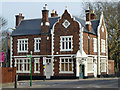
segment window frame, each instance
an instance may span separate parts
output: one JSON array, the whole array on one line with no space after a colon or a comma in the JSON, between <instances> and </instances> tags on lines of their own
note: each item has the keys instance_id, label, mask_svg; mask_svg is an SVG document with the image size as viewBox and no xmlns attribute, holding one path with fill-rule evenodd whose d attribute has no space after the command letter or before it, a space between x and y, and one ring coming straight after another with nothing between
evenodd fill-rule
<instances>
[{"instance_id":1,"label":"window frame","mask_svg":"<svg viewBox=\"0 0 120 90\"><path fill-rule=\"evenodd\" d=\"M40 73L40 58L34 58L34 73ZM38 64L38 71L36 71L36 64Z\"/></svg>"},{"instance_id":2,"label":"window frame","mask_svg":"<svg viewBox=\"0 0 120 90\"><path fill-rule=\"evenodd\" d=\"M101 58L100 62L101 66L101 72L106 72L106 62L106 58ZM103 71L102 67L102 64L105 64L105 68L104 66L105 69Z\"/></svg>"},{"instance_id":3,"label":"window frame","mask_svg":"<svg viewBox=\"0 0 120 90\"><path fill-rule=\"evenodd\" d=\"M18 65L18 71L16 68L16 73L30 73L31 66L31 62L30 58L15 58L15 64L14 65L17 69L17 63ZM24 65L26 64L26 71ZM22 65L21 67L21 71L20 68L20 64ZM29 63L29 71L28 69L28 65ZM22 62L20 63L20 59ZM26 62L25 64L25 60L27 60ZM17 62L18 60L18 64ZM28 61L29 61L30 62L28 62Z\"/></svg>"},{"instance_id":4,"label":"window frame","mask_svg":"<svg viewBox=\"0 0 120 90\"><path fill-rule=\"evenodd\" d=\"M104 53L105 53L105 40L103 39L101 39L101 52Z\"/></svg>"},{"instance_id":5,"label":"window frame","mask_svg":"<svg viewBox=\"0 0 120 90\"><path fill-rule=\"evenodd\" d=\"M74 65L73 60L73 58L69 57L60 57L60 61L59 65L60 65L59 71L61 72L58 73L74 73L73 70L74 70L73 65ZM65 59L69 59L67 60L69 61L70 58L72 60L71 64L72 62L72 71L69 71L69 64L71 62L68 62L68 67L68 71L65 71ZM62 64L61 60L64 59L64 71L60 70L62 69L61 64Z\"/></svg>"},{"instance_id":6,"label":"window frame","mask_svg":"<svg viewBox=\"0 0 120 90\"><path fill-rule=\"evenodd\" d=\"M28 39L26 38L24 39L17 39L18 41L18 46L17 44L18 47L18 51L17 49L18 53L23 53L25 52L28 53ZM25 43L26 45L25 41L27 41L27 50L25 50ZM22 50L23 46L23 43L22 43L24 40L24 50ZM21 46L21 51L20 48L20 44ZM21 45L20 43L21 40Z\"/></svg>"},{"instance_id":7,"label":"window frame","mask_svg":"<svg viewBox=\"0 0 120 90\"><path fill-rule=\"evenodd\" d=\"M93 58L92 57L88 57L87 60L87 73L94 73L94 67ZM88 71L88 67L89 69L88 64L92 64L90 66L92 67L92 71ZM93 61L90 61L93 63L88 63L88 59Z\"/></svg>"},{"instance_id":8,"label":"window frame","mask_svg":"<svg viewBox=\"0 0 120 90\"><path fill-rule=\"evenodd\" d=\"M34 38L34 52L40 52L40 46L41 38ZM38 48L39 46L39 50L35 49L37 48L36 45L37 44L39 43ZM40 40L38 43L35 41Z\"/></svg>"},{"instance_id":9,"label":"window frame","mask_svg":"<svg viewBox=\"0 0 120 90\"><path fill-rule=\"evenodd\" d=\"M93 51L96 52L97 52L97 38L93 38L93 48L94 46Z\"/></svg>"},{"instance_id":10,"label":"window frame","mask_svg":"<svg viewBox=\"0 0 120 90\"><path fill-rule=\"evenodd\" d=\"M60 51L73 51L73 36L60 36ZM67 45L68 49L65 48L66 46L66 37L68 40L67 41ZM71 42L71 49L69 49L69 42ZM63 41L64 42L64 50L63 47ZM71 38L71 40L68 39ZM64 40L64 41L61 40L65 39Z\"/></svg>"}]
</instances>

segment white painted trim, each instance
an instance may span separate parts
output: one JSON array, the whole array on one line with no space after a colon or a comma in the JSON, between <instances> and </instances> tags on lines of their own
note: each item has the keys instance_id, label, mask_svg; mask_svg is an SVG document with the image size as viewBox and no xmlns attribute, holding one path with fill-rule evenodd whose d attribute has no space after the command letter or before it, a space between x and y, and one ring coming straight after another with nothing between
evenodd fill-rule
<instances>
[{"instance_id":1,"label":"white painted trim","mask_svg":"<svg viewBox=\"0 0 120 90\"><path fill-rule=\"evenodd\" d=\"M45 25L48 26L51 24L49 22L45 22Z\"/></svg>"},{"instance_id":2,"label":"white painted trim","mask_svg":"<svg viewBox=\"0 0 120 90\"><path fill-rule=\"evenodd\" d=\"M28 66L25 67L27 67L25 72L24 70L24 59L26 59L30 61L30 58L15 58L15 62L14 66L16 67L16 60L19 60L18 64L19 63L20 64L20 60L22 60L22 64L21 62L22 66L22 71L19 71L20 67L20 65L18 67L18 72L16 69L16 73L30 73L30 69L31 65L30 62L26 61L27 64L29 64L29 72L28 70L27 72Z\"/></svg>"},{"instance_id":3,"label":"white painted trim","mask_svg":"<svg viewBox=\"0 0 120 90\"><path fill-rule=\"evenodd\" d=\"M61 24L66 28L68 28L70 24L71 23L67 20L66 20ZM65 24L67 21L68 25L66 26Z\"/></svg>"},{"instance_id":4,"label":"white painted trim","mask_svg":"<svg viewBox=\"0 0 120 90\"><path fill-rule=\"evenodd\" d=\"M10 67L12 67L12 60L13 48L13 44L12 46L13 42L12 43L13 38L11 36L10 39Z\"/></svg>"},{"instance_id":5,"label":"white painted trim","mask_svg":"<svg viewBox=\"0 0 120 90\"><path fill-rule=\"evenodd\" d=\"M73 51L73 36L60 36L60 51ZM68 40L67 44L68 42L68 48L69 48L69 42L71 42L71 49L67 49L62 49L63 44L62 43L63 41L62 40L64 37L64 48L66 48L66 37ZM71 38L71 41L69 41L69 38Z\"/></svg>"},{"instance_id":6,"label":"white painted trim","mask_svg":"<svg viewBox=\"0 0 120 90\"><path fill-rule=\"evenodd\" d=\"M41 38L34 38L34 52L41 52L39 51L41 50L36 50L36 40L40 40L39 44L40 44L41 40ZM38 44L39 49L40 49L40 48Z\"/></svg>"},{"instance_id":7,"label":"white painted trim","mask_svg":"<svg viewBox=\"0 0 120 90\"><path fill-rule=\"evenodd\" d=\"M71 57L60 57L59 60L60 60L59 65L59 70L60 72L58 73L74 73L73 70L74 70L73 65L74 65L73 58ZM62 71L61 70L61 59L65 59L63 60L68 59L68 64L69 62L69 59L72 59L72 63L71 61L72 65L72 71L69 71L69 63L68 65L68 71ZM64 65L64 70L65 70L65 66ZM65 61L64 62L65 64Z\"/></svg>"},{"instance_id":8,"label":"white painted trim","mask_svg":"<svg viewBox=\"0 0 120 90\"><path fill-rule=\"evenodd\" d=\"M97 52L97 38L93 38L93 51L96 52Z\"/></svg>"},{"instance_id":9,"label":"white painted trim","mask_svg":"<svg viewBox=\"0 0 120 90\"><path fill-rule=\"evenodd\" d=\"M40 62L40 58L34 58L34 73L40 73ZM38 63L38 71L36 71L36 63ZM39 62L35 62L38 60Z\"/></svg>"},{"instance_id":10,"label":"white painted trim","mask_svg":"<svg viewBox=\"0 0 120 90\"><path fill-rule=\"evenodd\" d=\"M103 11L100 17L100 22L98 27L97 30L98 40L97 38L98 48L98 58L97 71L98 71L97 74L100 75L101 74L100 71L100 28L102 24L103 16Z\"/></svg>"},{"instance_id":11,"label":"white painted trim","mask_svg":"<svg viewBox=\"0 0 120 90\"><path fill-rule=\"evenodd\" d=\"M17 48L18 50L17 51L18 53L28 53L28 38L25 38L25 39L17 39ZM20 51L20 49L19 49L19 44L21 40L21 42L27 40L27 50L25 50L25 44L24 44L24 50L22 50ZM21 46L21 49L22 49L22 46ZM21 45L22 45L22 44Z\"/></svg>"}]
</instances>

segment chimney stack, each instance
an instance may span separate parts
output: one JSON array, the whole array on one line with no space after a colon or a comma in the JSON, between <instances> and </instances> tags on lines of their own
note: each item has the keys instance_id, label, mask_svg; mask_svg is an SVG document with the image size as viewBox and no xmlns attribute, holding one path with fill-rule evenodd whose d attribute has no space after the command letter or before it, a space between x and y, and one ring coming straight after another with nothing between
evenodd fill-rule
<instances>
[{"instance_id":1,"label":"chimney stack","mask_svg":"<svg viewBox=\"0 0 120 90\"><path fill-rule=\"evenodd\" d=\"M49 25L50 25L48 17L49 13L49 11L46 3L44 7L43 6L42 15L42 20L41 25L42 33L47 33L49 30Z\"/></svg>"},{"instance_id":2,"label":"chimney stack","mask_svg":"<svg viewBox=\"0 0 120 90\"><path fill-rule=\"evenodd\" d=\"M58 16L57 11L56 12L53 8L51 15L51 17L57 17Z\"/></svg>"},{"instance_id":3,"label":"chimney stack","mask_svg":"<svg viewBox=\"0 0 120 90\"><path fill-rule=\"evenodd\" d=\"M22 16L22 13L18 13L20 14L15 16L16 18L16 27L19 25L22 20L24 20L24 16Z\"/></svg>"},{"instance_id":4,"label":"chimney stack","mask_svg":"<svg viewBox=\"0 0 120 90\"><path fill-rule=\"evenodd\" d=\"M87 10L85 10L86 14L86 28L90 33L91 31L91 16L89 8L89 6Z\"/></svg>"},{"instance_id":5,"label":"chimney stack","mask_svg":"<svg viewBox=\"0 0 120 90\"><path fill-rule=\"evenodd\" d=\"M94 20L96 18L95 15L94 11L92 9L91 14L91 20Z\"/></svg>"},{"instance_id":6,"label":"chimney stack","mask_svg":"<svg viewBox=\"0 0 120 90\"><path fill-rule=\"evenodd\" d=\"M44 7L43 6L42 15L42 21L41 26L49 26L49 24L48 13L49 11L47 5L46 3Z\"/></svg>"}]
</instances>

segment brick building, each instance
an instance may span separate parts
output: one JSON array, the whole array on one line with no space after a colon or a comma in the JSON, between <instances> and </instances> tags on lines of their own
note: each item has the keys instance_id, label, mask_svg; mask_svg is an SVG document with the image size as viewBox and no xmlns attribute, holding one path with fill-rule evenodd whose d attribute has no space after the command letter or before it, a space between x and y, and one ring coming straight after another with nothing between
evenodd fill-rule
<instances>
[{"instance_id":1,"label":"brick building","mask_svg":"<svg viewBox=\"0 0 120 90\"><path fill-rule=\"evenodd\" d=\"M42 18L36 19L31 19L25 20L23 15L22 14L16 15L16 30L12 32L11 41L11 67L17 67L17 74L20 76L25 77L27 78L30 74L30 59L25 56L30 55L31 50L32 52L32 56L33 62L32 66L33 74L32 72L33 77L40 78L46 76L46 78L79 78L94 77L98 77L102 75L108 74L108 69L107 38L107 30L105 26L103 13L101 13L101 15L100 20L96 20L94 12L88 9L84 12L86 12L86 20L81 19L76 17L73 17L70 13L67 8L65 9L63 14L60 16L58 16L57 12L53 10L51 14L51 17L48 17L49 13L49 11L47 7L47 5L46 4L43 8L42 13ZM45 67L45 72L44 74L43 65L43 57L46 61Z\"/></svg>"}]
</instances>

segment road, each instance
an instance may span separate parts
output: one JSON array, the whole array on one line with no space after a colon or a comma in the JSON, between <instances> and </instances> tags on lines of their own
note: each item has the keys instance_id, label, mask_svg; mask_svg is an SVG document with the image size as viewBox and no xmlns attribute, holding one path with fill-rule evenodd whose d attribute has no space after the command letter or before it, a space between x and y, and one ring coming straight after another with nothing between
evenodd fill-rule
<instances>
[{"instance_id":1,"label":"road","mask_svg":"<svg viewBox=\"0 0 120 90\"><path fill-rule=\"evenodd\" d=\"M94 78L92 79L76 79L72 80L74 79L64 80L44 80L46 81L40 80L34 80L33 83L32 87L29 86L30 82L29 84L29 81L18 81L18 88L118 88L118 84L120 84L120 81L116 78L108 78L110 79L106 78L107 79L103 78L104 79L100 78ZM4 88L13 88L14 86L9 87L11 86L7 87Z\"/></svg>"}]
</instances>

